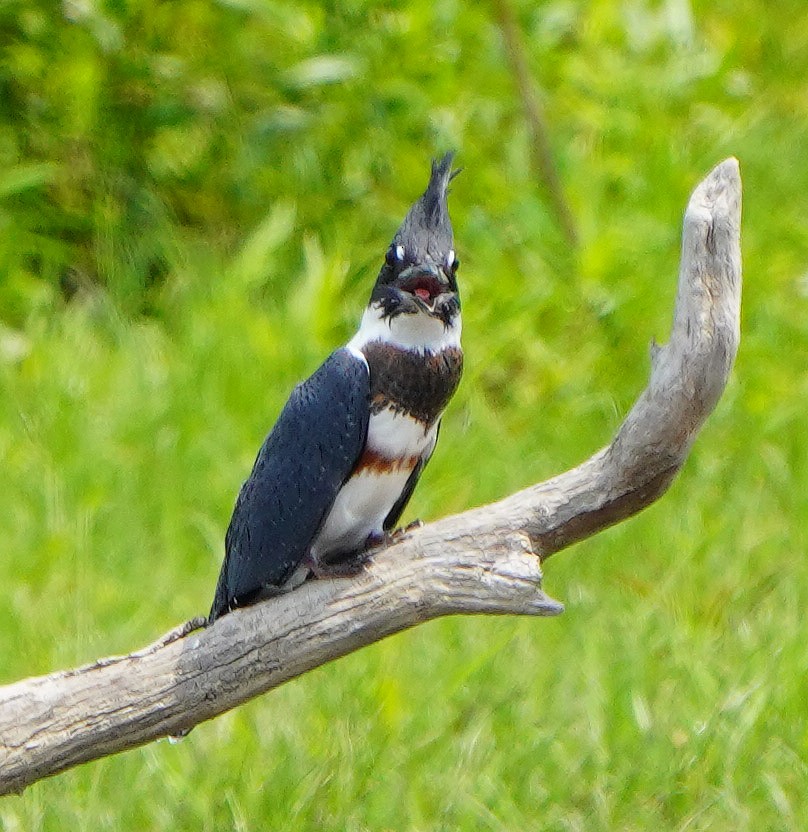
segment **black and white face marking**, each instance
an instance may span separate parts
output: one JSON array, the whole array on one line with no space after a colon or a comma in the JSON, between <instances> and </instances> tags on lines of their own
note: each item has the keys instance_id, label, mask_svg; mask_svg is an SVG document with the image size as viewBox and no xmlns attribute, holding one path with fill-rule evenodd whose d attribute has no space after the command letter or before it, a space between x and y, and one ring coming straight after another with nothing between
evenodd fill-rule
<instances>
[{"instance_id":1,"label":"black and white face marking","mask_svg":"<svg viewBox=\"0 0 808 832\"><path fill-rule=\"evenodd\" d=\"M390 246L360 326L350 345L360 351L368 344L374 341L396 344L404 348L424 352L436 353L447 348L459 348L461 329L460 303L457 288L456 274L459 263L451 249L436 263L432 257L426 257L419 263L410 257L405 246L395 243Z\"/></svg>"},{"instance_id":2,"label":"black and white face marking","mask_svg":"<svg viewBox=\"0 0 808 832\"><path fill-rule=\"evenodd\" d=\"M364 313L359 329L347 346L358 355L362 355L366 346L377 341L420 353L438 354L447 349L460 349L461 329L461 316L457 306L444 317L421 309L424 303L416 299L400 302L394 297L392 301L399 311L389 314L385 311L391 307L383 301L371 301ZM455 296L450 296L443 308L445 314L456 301ZM439 297L436 301L436 309L440 308L441 301ZM406 313L402 307L406 304L410 311Z\"/></svg>"},{"instance_id":3,"label":"black and white face marking","mask_svg":"<svg viewBox=\"0 0 808 832\"><path fill-rule=\"evenodd\" d=\"M378 305L384 318L391 319L401 314L408 315L427 314L449 327L460 309L456 275L459 263L452 248L442 257L433 258L428 256L418 261L409 253L404 245L394 243L388 250L370 301L371 306Z\"/></svg>"}]
</instances>

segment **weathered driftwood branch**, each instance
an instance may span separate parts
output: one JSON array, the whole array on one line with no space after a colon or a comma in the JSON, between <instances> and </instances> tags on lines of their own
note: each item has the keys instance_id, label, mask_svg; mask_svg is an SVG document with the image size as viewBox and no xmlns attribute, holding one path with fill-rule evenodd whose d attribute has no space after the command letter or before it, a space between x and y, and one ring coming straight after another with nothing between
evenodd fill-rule
<instances>
[{"instance_id":1,"label":"weathered driftwood branch","mask_svg":"<svg viewBox=\"0 0 808 832\"><path fill-rule=\"evenodd\" d=\"M540 561L562 548L640 511L663 493L682 464L699 428L723 392L739 341L740 271L739 225L741 188L737 162L731 158L715 168L694 192L685 215L679 288L670 343L653 349L651 379L611 444L575 469L493 504L430 524L376 555L365 572L354 579L309 582L291 593L230 614L206 630L194 621L134 655L105 659L87 667L27 680L0 688L0 793L18 792L35 781L78 764L186 730L315 667L403 629L440 616L459 613L555 615L563 608L542 592Z\"/></svg>"}]
</instances>

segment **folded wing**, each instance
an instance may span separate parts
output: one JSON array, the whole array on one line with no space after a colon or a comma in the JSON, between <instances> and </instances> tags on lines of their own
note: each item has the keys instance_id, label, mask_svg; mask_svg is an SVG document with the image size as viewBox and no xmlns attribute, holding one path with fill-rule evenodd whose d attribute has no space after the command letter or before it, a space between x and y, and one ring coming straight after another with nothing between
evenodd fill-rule
<instances>
[{"instance_id":1,"label":"folded wing","mask_svg":"<svg viewBox=\"0 0 808 832\"><path fill-rule=\"evenodd\" d=\"M250 476L241 488L226 537L226 554L210 615L211 622L238 604L249 602L267 586L280 586L289 579L308 552L340 489L354 469L365 445L369 416L369 374L367 364L362 357L345 348L334 352L310 378L296 387L259 452Z\"/></svg>"}]
</instances>

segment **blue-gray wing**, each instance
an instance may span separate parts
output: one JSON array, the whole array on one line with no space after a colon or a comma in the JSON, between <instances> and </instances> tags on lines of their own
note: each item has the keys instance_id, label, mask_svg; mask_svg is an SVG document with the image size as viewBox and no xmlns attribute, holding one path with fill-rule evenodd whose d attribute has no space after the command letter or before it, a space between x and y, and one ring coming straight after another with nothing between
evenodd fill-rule
<instances>
[{"instance_id":1,"label":"blue-gray wing","mask_svg":"<svg viewBox=\"0 0 808 832\"><path fill-rule=\"evenodd\" d=\"M354 469L365 445L369 419L369 371L365 361L345 348L334 352L310 378L296 387L260 450L249 478L241 488L225 540L226 553L210 615L211 622L239 603L247 603L268 586L281 586L306 556L340 489Z\"/></svg>"}]
</instances>

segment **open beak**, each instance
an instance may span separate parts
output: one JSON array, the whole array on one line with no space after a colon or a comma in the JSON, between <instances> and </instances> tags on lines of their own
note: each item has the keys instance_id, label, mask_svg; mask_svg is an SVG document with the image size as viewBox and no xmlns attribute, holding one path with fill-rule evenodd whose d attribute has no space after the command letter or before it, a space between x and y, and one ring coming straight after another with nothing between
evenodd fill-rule
<instances>
[{"instance_id":1,"label":"open beak","mask_svg":"<svg viewBox=\"0 0 808 832\"><path fill-rule=\"evenodd\" d=\"M436 299L441 295L451 291L448 281L438 268L431 266L420 266L416 265L406 271L397 282L397 288L414 296L430 309L434 309Z\"/></svg>"}]
</instances>

